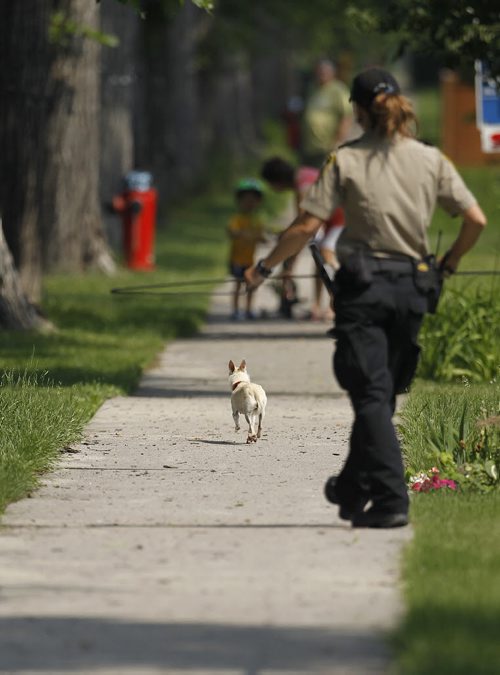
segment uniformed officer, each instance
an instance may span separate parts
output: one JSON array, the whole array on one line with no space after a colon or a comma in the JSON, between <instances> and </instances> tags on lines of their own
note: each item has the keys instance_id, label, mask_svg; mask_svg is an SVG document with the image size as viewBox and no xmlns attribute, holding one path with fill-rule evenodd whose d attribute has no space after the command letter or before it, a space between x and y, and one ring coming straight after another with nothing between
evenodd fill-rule
<instances>
[{"instance_id":1,"label":"uniformed officer","mask_svg":"<svg viewBox=\"0 0 500 675\"><path fill-rule=\"evenodd\" d=\"M344 206L345 228L337 244L337 253L341 267L335 278L336 348L334 359L334 370L339 383L349 394L355 412L348 457L339 476L330 478L325 488L327 499L340 506L339 515L357 527L392 527L406 525L408 521L408 499L400 448L392 421L396 396L407 389L415 373L419 351L417 338L424 314L436 300L440 275L433 269L426 232L437 203L452 216L462 215L462 224L458 236L440 263L440 272L447 275L455 270L462 256L474 245L486 223L483 212L451 163L438 149L414 140L416 120L409 100L402 95L396 79L384 69L371 68L358 74L352 83L351 96L355 118L365 132L360 138L342 146L326 160L319 178L301 203L303 211L282 235L275 248L244 275L250 288L259 285L281 261L300 251L337 206Z\"/></svg>"}]
</instances>

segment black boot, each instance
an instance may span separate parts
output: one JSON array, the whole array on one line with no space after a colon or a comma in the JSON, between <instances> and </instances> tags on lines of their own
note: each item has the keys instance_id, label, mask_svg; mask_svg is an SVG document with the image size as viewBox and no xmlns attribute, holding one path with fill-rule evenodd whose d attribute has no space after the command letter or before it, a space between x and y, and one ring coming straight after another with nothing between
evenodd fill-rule
<instances>
[{"instance_id":1,"label":"black boot","mask_svg":"<svg viewBox=\"0 0 500 675\"><path fill-rule=\"evenodd\" d=\"M353 515L352 520L352 526L358 528L392 528L406 526L409 521L407 512L383 512L373 507L364 512L359 512Z\"/></svg>"},{"instance_id":2,"label":"black boot","mask_svg":"<svg viewBox=\"0 0 500 675\"><path fill-rule=\"evenodd\" d=\"M339 505L339 517L344 520L352 520L356 514L362 514L364 509L370 498L368 493L363 493L347 503L341 501L337 488L337 476L331 476L326 482L324 488L324 493L327 500L328 501L333 504Z\"/></svg>"}]
</instances>

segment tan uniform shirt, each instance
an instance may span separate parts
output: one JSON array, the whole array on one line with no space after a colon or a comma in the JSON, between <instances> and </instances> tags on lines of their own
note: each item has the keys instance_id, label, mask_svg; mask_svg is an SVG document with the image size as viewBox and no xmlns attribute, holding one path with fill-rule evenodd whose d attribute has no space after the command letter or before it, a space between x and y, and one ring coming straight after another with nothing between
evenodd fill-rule
<instances>
[{"instance_id":1,"label":"tan uniform shirt","mask_svg":"<svg viewBox=\"0 0 500 675\"><path fill-rule=\"evenodd\" d=\"M429 253L427 231L436 203L454 217L477 202L450 161L436 148L425 145L413 139L398 136L393 140L383 139L370 131L358 139L342 146L329 156L318 179L301 202L302 209L324 220L328 219L335 208L343 205L345 212L345 228L337 243L337 254L341 263L353 249L367 249L375 256L409 256L418 260Z\"/></svg>"}]
</instances>

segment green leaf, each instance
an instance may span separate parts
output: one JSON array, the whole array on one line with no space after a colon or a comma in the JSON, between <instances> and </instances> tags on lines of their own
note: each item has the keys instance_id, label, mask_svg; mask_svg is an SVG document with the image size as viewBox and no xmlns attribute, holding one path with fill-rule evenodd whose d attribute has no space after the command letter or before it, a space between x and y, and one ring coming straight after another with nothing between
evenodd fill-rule
<instances>
[{"instance_id":1,"label":"green leaf","mask_svg":"<svg viewBox=\"0 0 500 675\"><path fill-rule=\"evenodd\" d=\"M145 17L145 13L142 8L142 0L117 0L122 4L129 5L143 18ZM209 12L213 11L214 7L214 0L191 0L193 4ZM170 0L163 0L163 4L170 7L172 3ZM184 0L177 0L177 4L180 5L184 4Z\"/></svg>"},{"instance_id":2,"label":"green leaf","mask_svg":"<svg viewBox=\"0 0 500 675\"><path fill-rule=\"evenodd\" d=\"M52 13L50 20L48 31L49 40L52 44L63 45L67 45L74 36L82 36L88 38L108 47L116 47L119 43L117 36L100 31L88 26L82 25L67 17L62 11Z\"/></svg>"},{"instance_id":3,"label":"green leaf","mask_svg":"<svg viewBox=\"0 0 500 675\"><path fill-rule=\"evenodd\" d=\"M192 0L193 4L205 10L211 12L214 8L214 1L212 0Z\"/></svg>"}]
</instances>

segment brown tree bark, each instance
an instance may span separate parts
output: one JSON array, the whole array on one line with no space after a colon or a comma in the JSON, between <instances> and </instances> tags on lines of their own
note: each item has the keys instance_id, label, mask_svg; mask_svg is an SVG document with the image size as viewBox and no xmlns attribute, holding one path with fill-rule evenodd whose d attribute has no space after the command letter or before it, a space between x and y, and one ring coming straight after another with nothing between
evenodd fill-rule
<instances>
[{"instance_id":1,"label":"brown tree bark","mask_svg":"<svg viewBox=\"0 0 500 675\"><path fill-rule=\"evenodd\" d=\"M40 299L42 270L78 271L92 264L108 272L115 268L102 232L98 189L99 143L98 96L99 44L81 35L68 35L64 44L50 44L49 39L50 20L56 9L80 26L98 27L98 4L86 0L7 0L2 7L0 27L0 139L2 150L0 154L0 210L3 215L5 236L19 272L24 289L31 301Z\"/></svg>"},{"instance_id":2,"label":"brown tree bark","mask_svg":"<svg viewBox=\"0 0 500 675\"><path fill-rule=\"evenodd\" d=\"M99 193L100 113L100 46L97 41L77 33L68 37L65 43L56 45L49 73L51 88L51 107L45 129L47 150L44 177L46 200L39 224L42 235L44 270L78 271L92 266L105 272L112 272L115 266L107 247L102 227ZM95 30L99 28L99 4L85 0L63 0L57 3L60 11L78 26Z\"/></svg>"},{"instance_id":3,"label":"brown tree bark","mask_svg":"<svg viewBox=\"0 0 500 675\"><path fill-rule=\"evenodd\" d=\"M30 298L38 299L41 291L42 256L39 223L39 210L43 195L43 184L41 177L43 170L44 125L48 109L47 75L49 64L47 33L51 7L47 0L28 0L22 3L9 0L2 7L0 26L0 131L0 211L3 216L5 238L14 258L25 291Z\"/></svg>"},{"instance_id":4,"label":"brown tree bark","mask_svg":"<svg viewBox=\"0 0 500 675\"><path fill-rule=\"evenodd\" d=\"M136 115L136 105L138 45L140 27L143 22L134 10L114 0L101 1L101 31L115 35L119 40L119 44L114 48L102 48L101 56L100 169L100 182L99 187L101 204L109 204L113 196L123 189L122 177L135 166L135 151L134 130ZM103 213L108 239L115 250L122 247L121 219L113 214Z\"/></svg>"},{"instance_id":5,"label":"brown tree bark","mask_svg":"<svg viewBox=\"0 0 500 675\"><path fill-rule=\"evenodd\" d=\"M142 61L140 65L136 133L137 142L136 155L138 167L152 171L159 193L160 201L163 205L170 199L191 188L199 178L207 145L203 136L205 111L200 98L200 86L197 60L198 54L198 45L212 19L191 2L185 2L172 16L165 15L160 2L149 4L145 20L141 23L142 33L141 41Z\"/></svg>"},{"instance_id":6,"label":"brown tree bark","mask_svg":"<svg viewBox=\"0 0 500 675\"><path fill-rule=\"evenodd\" d=\"M211 107L213 143L218 149L229 153L233 160L243 159L251 154L258 154L258 138L253 110L254 106L254 94L249 66L245 54L230 53L223 56L214 75Z\"/></svg>"},{"instance_id":7,"label":"brown tree bark","mask_svg":"<svg viewBox=\"0 0 500 675\"><path fill-rule=\"evenodd\" d=\"M23 291L19 277L14 265L13 260L4 237L2 225L0 219L0 329L21 330L51 330L53 325L41 316L33 304L29 302Z\"/></svg>"}]
</instances>

